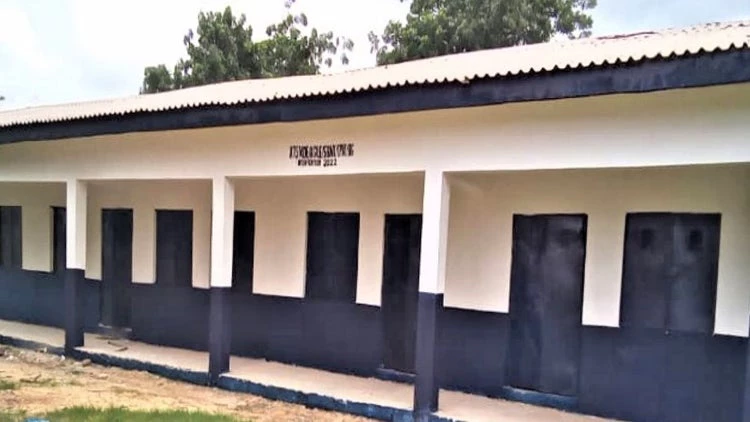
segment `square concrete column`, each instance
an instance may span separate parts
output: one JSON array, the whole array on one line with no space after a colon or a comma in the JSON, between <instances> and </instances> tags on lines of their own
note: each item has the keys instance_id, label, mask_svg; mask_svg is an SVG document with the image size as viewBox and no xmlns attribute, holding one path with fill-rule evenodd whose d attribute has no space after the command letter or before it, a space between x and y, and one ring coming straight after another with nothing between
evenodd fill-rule
<instances>
[{"instance_id":1,"label":"square concrete column","mask_svg":"<svg viewBox=\"0 0 750 422\"><path fill-rule=\"evenodd\" d=\"M66 269L64 291L64 304L65 352L70 355L76 348L84 345L83 303L82 294L86 261L86 227L87 205L87 186L85 182L78 180L69 180L66 185Z\"/></svg>"},{"instance_id":2,"label":"square concrete column","mask_svg":"<svg viewBox=\"0 0 750 422\"><path fill-rule=\"evenodd\" d=\"M425 171L423 206L423 214L420 267L415 366L414 414L417 421L428 420L431 413L437 411L439 386L437 378L436 357L436 342L439 313L443 303L447 249L447 241L449 206L449 187L443 171L429 171Z\"/></svg>"},{"instance_id":3,"label":"square concrete column","mask_svg":"<svg viewBox=\"0 0 750 422\"><path fill-rule=\"evenodd\" d=\"M231 300L230 293L232 278L233 240L234 212L234 183L225 177L213 178L212 209L211 257L210 296L209 353L209 377L212 384L217 382L221 374L229 371L231 338Z\"/></svg>"},{"instance_id":4,"label":"square concrete column","mask_svg":"<svg viewBox=\"0 0 750 422\"><path fill-rule=\"evenodd\" d=\"M745 371L744 394L742 420L744 422L750 422L750 336L749 336L746 343L746 366Z\"/></svg>"}]
</instances>

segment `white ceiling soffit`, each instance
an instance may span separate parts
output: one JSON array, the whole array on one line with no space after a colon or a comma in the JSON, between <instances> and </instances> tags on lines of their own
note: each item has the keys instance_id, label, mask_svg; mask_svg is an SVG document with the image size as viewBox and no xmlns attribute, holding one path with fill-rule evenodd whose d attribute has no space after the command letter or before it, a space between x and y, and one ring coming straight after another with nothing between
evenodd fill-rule
<instances>
[{"instance_id":1,"label":"white ceiling soffit","mask_svg":"<svg viewBox=\"0 0 750 422\"><path fill-rule=\"evenodd\" d=\"M564 69L577 69L657 58L750 48L750 20L736 22L714 23L684 28L568 41L560 41L458 54L327 75L315 75L227 82L156 94L140 95L106 100L36 107L0 112L0 127L83 119L101 116L113 116L141 112L152 112L215 105L231 105L366 91L374 89L419 84L430 84L461 81L466 82L481 78L535 73Z\"/></svg>"}]
</instances>

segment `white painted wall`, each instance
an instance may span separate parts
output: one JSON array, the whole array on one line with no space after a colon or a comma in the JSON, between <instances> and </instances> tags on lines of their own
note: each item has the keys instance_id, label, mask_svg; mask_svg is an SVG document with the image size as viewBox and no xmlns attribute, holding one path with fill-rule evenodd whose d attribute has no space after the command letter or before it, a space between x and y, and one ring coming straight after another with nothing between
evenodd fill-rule
<instances>
[{"instance_id":1,"label":"white painted wall","mask_svg":"<svg viewBox=\"0 0 750 422\"><path fill-rule=\"evenodd\" d=\"M46 142L28 142L0 146L0 181L91 179L210 179L217 175L238 176L386 173L423 171L428 168L451 171L650 166L705 163L750 162L750 118L750 84L735 85L642 94L618 95L552 101L305 122L239 126L194 130L135 133ZM319 142L354 142L354 156L340 158L336 167L299 167L289 157L289 145L321 143Z\"/></svg>"},{"instance_id":2,"label":"white painted wall","mask_svg":"<svg viewBox=\"0 0 750 422\"><path fill-rule=\"evenodd\" d=\"M211 180L195 180L189 181L171 180L161 181L131 181L89 182L88 193L87 258L86 278L101 280L101 271L102 209L111 208L124 208L133 209L133 282L147 284L155 282L156 232L156 209L193 210L193 257L192 270L194 287L207 288L209 284L211 213Z\"/></svg>"},{"instance_id":3,"label":"white painted wall","mask_svg":"<svg viewBox=\"0 0 750 422\"><path fill-rule=\"evenodd\" d=\"M445 305L453 307L508 312L509 300L512 235L512 214L517 213L588 213L588 229L583 312L583 323L589 325L618 326L626 212L718 212L722 214L718 288L715 333L747 336L750 305L750 182L750 165L726 165L671 168L507 172L451 175L451 201Z\"/></svg>"},{"instance_id":4,"label":"white painted wall","mask_svg":"<svg viewBox=\"0 0 750 422\"><path fill-rule=\"evenodd\" d=\"M241 179L236 181L236 209L256 211L255 266L254 281L255 293L296 297L304 297L307 211L360 212L360 239L357 303L380 305L384 222L385 213L421 213L423 178L421 174L386 175L287 178ZM109 208L133 209L133 278L136 283L155 283L156 209L178 209L193 210L193 286L203 288L209 287L212 185L210 180L162 181L102 181L88 183L86 262L86 278L101 280L102 226L102 210ZM0 183L0 205L23 205L23 223L24 269L51 271L51 205L65 206L65 184Z\"/></svg>"},{"instance_id":5,"label":"white painted wall","mask_svg":"<svg viewBox=\"0 0 750 422\"><path fill-rule=\"evenodd\" d=\"M22 206L22 268L26 270L50 272L52 268L53 241L52 206L65 206L66 200L66 189L64 183L0 183L0 206Z\"/></svg>"},{"instance_id":6,"label":"white painted wall","mask_svg":"<svg viewBox=\"0 0 750 422\"><path fill-rule=\"evenodd\" d=\"M423 178L421 174L404 174L400 175L355 175L351 176L244 179L235 181L236 210L256 211L254 274L254 292L260 294L296 297L303 297L305 290L307 211L342 212L360 212L359 266L356 303L380 305L385 213L421 213Z\"/></svg>"},{"instance_id":7,"label":"white painted wall","mask_svg":"<svg viewBox=\"0 0 750 422\"><path fill-rule=\"evenodd\" d=\"M194 130L136 133L56 141L19 143L0 146L0 182L140 179L144 182L119 182L104 189L91 182L89 210L87 276L100 277L101 207L135 206L134 275L137 282L154 281L154 208L193 208L196 212L194 284L208 285L211 188L210 180L217 176L246 177L237 187L237 209L257 210L256 292L300 297L303 291L305 212L310 209L337 211L362 210L364 248L360 248L360 276L357 301L378 304L382 244L379 212L386 210L377 191L347 185L356 179L342 178L330 183L318 183L317 177L371 173L421 173L426 169L454 172L488 170L589 169L694 165L750 162L750 83L629 95L619 95L319 121L239 126ZM618 318L619 278L625 210L670 208L714 211L725 206L716 332L746 335L750 297L741 262L747 255L747 209L731 203L744 203L747 176L728 177L721 171L704 176L676 176L657 169L645 173L607 170L612 176L583 177L584 170L552 176L520 174L503 176L488 192L480 178L457 178L458 192L451 191L451 228L446 286L447 305L500 311L507 310L507 281L490 282L508 270L510 255L497 248L510 247L510 214L538 210L589 212L590 236L584 315L586 324L616 325ZM353 142L355 156L339 158L335 167L300 167L288 157L290 145ZM389 204L408 212L421 208L421 180L410 188L399 179ZM494 226L506 237L494 246L479 247L492 244ZM25 266L48 267L46 257ZM273 176L318 176L294 180ZM466 218L470 208L480 210L471 218ZM403 191L420 192L414 199Z\"/></svg>"}]
</instances>

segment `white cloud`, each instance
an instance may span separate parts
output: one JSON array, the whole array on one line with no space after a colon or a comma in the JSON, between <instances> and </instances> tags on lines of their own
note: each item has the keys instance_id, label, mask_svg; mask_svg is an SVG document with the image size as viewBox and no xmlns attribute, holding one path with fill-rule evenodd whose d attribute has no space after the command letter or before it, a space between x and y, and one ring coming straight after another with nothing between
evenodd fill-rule
<instances>
[{"instance_id":1,"label":"white cloud","mask_svg":"<svg viewBox=\"0 0 750 422\"><path fill-rule=\"evenodd\" d=\"M39 45L36 35L33 30L28 16L14 1L0 6L0 46L6 54L10 55L13 59L12 64L28 67L35 70L48 70L50 65Z\"/></svg>"}]
</instances>

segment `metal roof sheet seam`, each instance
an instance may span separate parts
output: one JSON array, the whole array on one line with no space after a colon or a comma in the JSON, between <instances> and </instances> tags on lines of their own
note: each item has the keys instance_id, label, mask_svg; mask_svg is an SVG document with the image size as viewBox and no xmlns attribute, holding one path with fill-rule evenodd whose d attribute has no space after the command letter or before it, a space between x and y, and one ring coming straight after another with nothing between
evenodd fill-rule
<instances>
[{"instance_id":1,"label":"metal roof sheet seam","mask_svg":"<svg viewBox=\"0 0 750 422\"><path fill-rule=\"evenodd\" d=\"M137 95L119 98L0 111L0 127L6 127L66 121L149 112L160 112L209 106L226 106L363 92L373 90L424 84L467 83L477 79L514 76L564 70L574 70L650 60L750 48L750 20L744 21L712 23L683 28L572 40L559 41L470 52L330 74L294 76L279 78L232 81L154 94Z\"/></svg>"}]
</instances>

